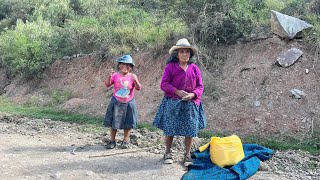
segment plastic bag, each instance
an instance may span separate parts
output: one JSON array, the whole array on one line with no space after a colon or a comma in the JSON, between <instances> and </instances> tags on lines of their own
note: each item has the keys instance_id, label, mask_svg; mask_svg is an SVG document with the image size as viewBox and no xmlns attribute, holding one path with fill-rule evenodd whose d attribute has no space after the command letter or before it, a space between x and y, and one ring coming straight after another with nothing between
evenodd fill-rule
<instances>
[{"instance_id":1,"label":"plastic bag","mask_svg":"<svg viewBox=\"0 0 320 180\"><path fill-rule=\"evenodd\" d=\"M244 153L242 143L239 137L235 135L231 135L233 136L223 137L224 138L216 137L212 137L209 143L206 144L200 147L199 148L200 153L201 152L208 148L210 145L210 156L211 162L219 166L220 167L231 166L236 164L244 158Z\"/></svg>"}]
</instances>

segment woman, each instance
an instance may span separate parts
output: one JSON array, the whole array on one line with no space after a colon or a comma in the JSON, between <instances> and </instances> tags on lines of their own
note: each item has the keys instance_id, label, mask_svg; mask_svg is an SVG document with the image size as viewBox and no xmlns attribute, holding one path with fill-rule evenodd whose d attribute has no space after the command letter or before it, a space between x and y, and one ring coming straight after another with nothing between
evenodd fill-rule
<instances>
[{"instance_id":1,"label":"woman","mask_svg":"<svg viewBox=\"0 0 320 180\"><path fill-rule=\"evenodd\" d=\"M173 158L171 152L171 148L174 136L185 136L185 148L184 165L187 166L193 163L190 153L192 144L192 138L197 136L199 130L205 128L206 124L206 118L201 103L201 98L203 91L202 75L200 69L194 64L190 60L198 51L196 47L190 45L187 39L183 38L178 41L169 51L170 57L163 74L160 87L164 92L164 96L154 120L153 124L164 131L166 148L164 156L164 163L169 164L173 163Z\"/></svg>"}]
</instances>

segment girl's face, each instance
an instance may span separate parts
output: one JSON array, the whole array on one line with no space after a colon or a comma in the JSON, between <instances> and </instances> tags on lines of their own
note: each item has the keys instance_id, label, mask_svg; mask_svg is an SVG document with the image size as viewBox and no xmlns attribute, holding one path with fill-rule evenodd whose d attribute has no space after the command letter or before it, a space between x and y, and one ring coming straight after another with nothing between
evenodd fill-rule
<instances>
[{"instance_id":1,"label":"girl's face","mask_svg":"<svg viewBox=\"0 0 320 180\"><path fill-rule=\"evenodd\" d=\"M119 63L119 67L118 65L120 73L123 73L121 74L125 75L131 72L132 68L130 64L124 63Z\"/></svg>"},{"instance_id":2,"label":"girl's face","mask_svg":"<svg viewBox=\"0 0 320 180\"><path fill-rule=\"evenodd\" d=\"M190 49L188 48L180 48L182 49L178 49L178 56L179 62L188 62L190 58Z\"/></svg>"}]
</instances>

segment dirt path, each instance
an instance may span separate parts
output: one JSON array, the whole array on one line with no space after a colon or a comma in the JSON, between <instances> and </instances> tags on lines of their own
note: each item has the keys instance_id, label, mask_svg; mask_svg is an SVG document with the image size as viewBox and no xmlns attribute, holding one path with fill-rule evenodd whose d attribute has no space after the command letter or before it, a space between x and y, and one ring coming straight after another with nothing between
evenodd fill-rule
<instances>
[{"instance_id":1,"label":"dirt path","mask_svg":"<svg viewBox=\"0 0 320 180\"><path fill-rule=\"evenodd\" d=\"M162 153L152 153L141 150L134 153L129 153L117 155L101 157L90 157L114 153L120 153L128 150L117 149L115 150L106 150L101 140L101 134L94 131L87 126L78 125L62 122L47 120L32 119L16 117L12 117L6 114L0 113L0 179L11 180L16 180L20 179L29 180L60 180L80 180L98 180L102 179L115 180L129 179L138 180L160 180L164 179L179 180L187 171L181 164L181 160L176 160L172 165L164 165L161 160L162 158ZM257 172L250 180L275 180L298 179L303 176L292 173L286 174L269 170ZM130 150L138 149L134 147ZM289 177L299 177L297 178L287 178ZM288 167L292 166L288 163Z\"/></svg>"},{"instance_id":2,"label":"dirt path","mask_svg":"<svg viewBox=\"0 0 320 180\"><path fill-rule=\"evenodd\" d=\"M181 166L176 163L168 166L164 166L161 161L162 156L146 152L140 152L104 157L89 158L93 155L101 155L107 153L113 153L125 150L107 150L101 145L94 145L75 151L75 155L70 153L79 145L84 146L83 139L56 134L41 134L33 136L18 134L1 134L0 139L0 157L2 157L0 161L1 166L0 175L0 179L14 180L19 179L63 179L67 180L80 179L157 179L179 179L185 172Z\"/></svg>"}]
</instances>

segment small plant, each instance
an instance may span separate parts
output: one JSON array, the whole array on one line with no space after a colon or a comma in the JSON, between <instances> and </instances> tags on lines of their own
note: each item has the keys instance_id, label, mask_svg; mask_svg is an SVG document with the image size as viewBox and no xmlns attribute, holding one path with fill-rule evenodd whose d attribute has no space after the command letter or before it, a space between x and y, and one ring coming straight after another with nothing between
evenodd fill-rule
<instances>
[{"instance_id":1,"label":"small plant","mask_svg":"<svg viewBox=\"0 0 320 180\"><path fill-rule=\"evenodd\" d=\"M54 105L62 104L68 100L71 99L72 95L72 92L69 90L53 90L51 93L50 97L51 99L51 103L52 107Z\"/></svg>"},{"instance_id":2,"label":"small plant","mask_svg":"<svg viewBox=\"0 0 320 180\"><path fill-rule=\"evenodd\" d=\"M28 101L24 104L27 106L38 106L40 103L41 98L39 96L33 95L27 100Z\"/></svg>"},{"instance_id":3,"label":"small plant","mask_svg":"<svg viewBox=\"0 0 320 180\"><path fill-rule=\"evenodd\" d=\"M159 129L152 125L153 124L147 123L142 123L144 122L140 123L139 122L138 127L139 129L143 129L144 128L152 132L155 132L159 130Z\"/></svg>"},{"instance_id":4,"label":"small plant","mask_svg":"<svg viewBox=\"0 0 320 180\"><path fill-rule=\"evenodd\" d=\"M316 161L312 160L309 162L308 163L308 168L309 168L313 170L317 169L318 167L318 163Z\"/></svg>"},{"instance_id":5,"label":"small plant","mask_svg":"<svg viewBox=\"0 0 320 180\"><path fill-rule=\"evenodd\" d=\"M199 138L204 138L210 140L212 136L213 137L222 137L227 136L226 134L228 133L223 133L207 130L201 130L198 135Z\"/></svg>"}]
</instances>

